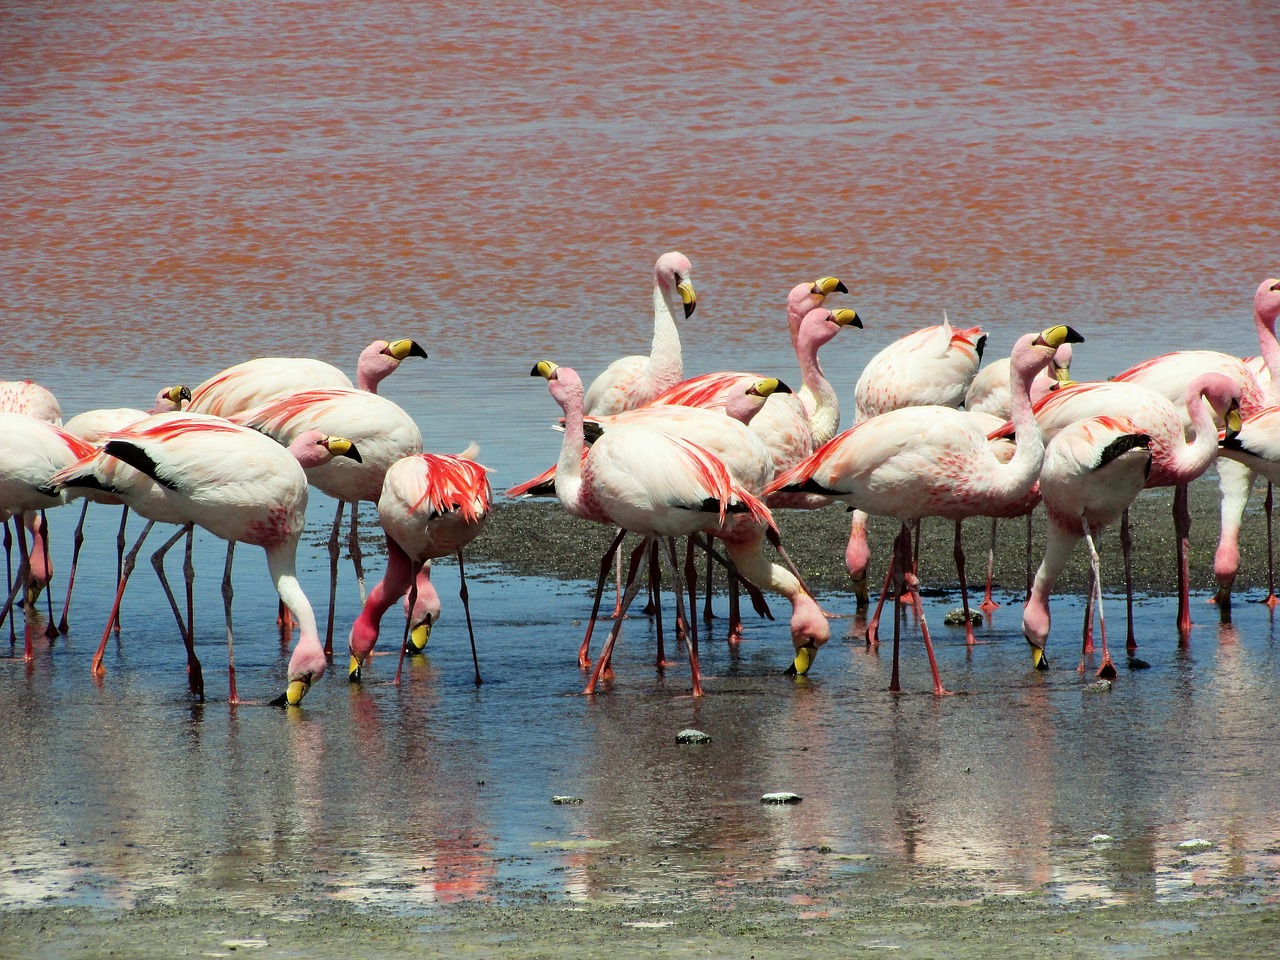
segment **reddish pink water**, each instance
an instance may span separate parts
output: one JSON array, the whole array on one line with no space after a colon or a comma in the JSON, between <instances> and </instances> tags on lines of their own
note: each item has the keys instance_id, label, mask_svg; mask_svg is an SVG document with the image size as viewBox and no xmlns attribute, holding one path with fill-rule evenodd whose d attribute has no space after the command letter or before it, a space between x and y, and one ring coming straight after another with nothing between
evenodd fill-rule
<instances>
[{"instance_id":1,"label":"reddish pink water","mask_svg":"<svg viewBox=\"0 0 1280 960\"><path fill-rule=\"evenodd\" d=\"M543 355L595 374L611 357L644 350L649 339L649 270L658 252L677 247L694 259L700 311L683 327L688 371L755 364L795 375L780 329L782 296L795 282L829 272L844 278L868 328L828 350L828 365L843 393L878 346L942 316L991 328L993 356L1047 317L1068 319L1090 338L1076 372L1100 377L1146 355L1206 342L1234 352L1255 352L1248 302L1259 279L1277 272L1269 196L1275 177L1277 66L1265 7L1191 3L1129 8L1110 3L1022 4L865 3L817 5L769 16L735 3L642 2L596 7L551 3L454 8L419 2L8 4L0 15L0 102L5 116L0 164L0 323L8 348L3 374L49 381L70 412L106 402L142 404L166 381L194 382L253 353L325 355L346 368L373 336L419 336L433 358L391 393L434 426L441 445L476 436L491 459L523 462L500 433L451 426L451 411L502 398L520 424L545 421L551 402L521 376Z\"/></svg>"}]
</instances>

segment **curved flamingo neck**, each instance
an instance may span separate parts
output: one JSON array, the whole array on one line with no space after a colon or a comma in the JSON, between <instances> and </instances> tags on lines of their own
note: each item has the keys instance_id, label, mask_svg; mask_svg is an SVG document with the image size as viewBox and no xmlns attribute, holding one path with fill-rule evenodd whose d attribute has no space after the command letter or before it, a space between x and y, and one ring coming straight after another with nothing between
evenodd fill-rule
<instances>
[{"instance_id":1,"label":"curved flamingo neck","mask_svg":"<svg viewBox=\"0 0 1280 960\"><path fill-rule=\"evenodd\" d=\"M1266 391L1268 405L1280 404L1280 345L1275 332L1276 312L1272 311L1265 313L1259 308L1259 304L1255 300L1254 311L1254 320L1258 335L1261 355L1270 375L1270 381Z\"/></svg>"},{"instance_id":2,"label":"curved flamingo neck","mask_svg":"<svg viewBox=\"0 0 1280 960\"><path fill-rule=\"evenodd\" d=\"M823 320L822 327L806 326L802 327L796 340L796 353L803 383L798 396L811 425L815 442L824 442L835 435L839 427L840 412L838 395L826 377L818 359L818 352L821 346L830 341L839 330L832 322Z\"/></svg>"},{"instance_id":3,"label":"curved flamingo neck","mask_svg":"<svg viewBox=\"0 0 1280 960\"><path fill-rule=\"evenodd\" d=\"M821 307L825 301L825 295L815 292L811 283L802 283L794 287L788 297L787 304L787 318L793 349L799 350L798 345L803 318L812 310Z\"/></svg>"},{"instance_id":4,"label":"curved flamingo neck","mask_svg":"<svg viewBox=\"0 0 1280 960\"><path fill-rule=\"evenodd\" d=\"M571 378L564 374L562 369L561 377L552 383L552 393L564 414L564 435L555 475L555 487L557 496L569 512L577 513L581 508L582 470L582 459L585 446L584 423L584 395L581 383L575 375Z\"/></svg>"},{"instance_id":5,"label":"curved flamingo neck","mask_svg":"<svg viewBox=\"0 0 1280 960\"><path fill-rule=\"evenodd\" d=\"M1030 396L1032 383L1036 375L1048 361L1037 363L1027 352L1031 347L1020 342L1015 348L1010 364L1010 389L1011 421L1014 427L1016 449L1013 457L1001 469L1001 474L1011 487L1021 488L1035 482L1043 463L1045 448L1043 435L1034 414Z\"/></svg>"},{"instance_id":6,"label":"curved flamingo neck","mask_svg":"<svg viewBox=\"0 0 1280 960\"><path fill-rule=\"evenodd\" d=\"M1194 437L1190 442L1175 442L1174 456L1171 466L1177 482L1184 484L1201 475L1215 458L1218 447L1218 430L1214 421L1212 409L1204 396L1205 388L1202 378L1196 378L1189 386L1185 395L1185 402Z\"/></svg>"},{"instance_id":7,"label":"curved flamingo neck","mask_svg":"<svg viewBox=\"0 0 1280 960\"><path fill-rule=\"evenodd\" d=\"M349 642L351 654L362 661L373 648L379 636L380 622L387 609L406 593L410 584L410 562L404 550L388 535L386 541L388 556L387 568L382 579L372 588L351 629Z\"/></svg>"},{"instance_id":8,"label":"curved flamingo neck","mask_svg":"<svg viewBox=\"0 0 1280 960\"><path fill-rule=\"evenodd\" d=\"M768 398L750 394L743 393L732 396L726 401L725 410L726 415L745 424L749 424L761 409L762 409Z\"/></svg>"},{"instance_id":9,"label":"curved flamingo neck","mask_svg":"<svg viewBox=\"0 0 1280 960\"><path fill-rule=\"evenodd\" d=\"M674 385L680 381L682 374L682 357L678 329L673 311L676 295L674 289L667 291L663 283L655 277L653 293L654 311L654 329L649 362L649 375L661 384L655 393Z\"/></svg>"},{"instance_id":10,"label":"curved flamingo neck","mask_svg":"<svg viewBox=\"0 0 1280 960\"><path fill-rule=\"evenodd\" d=\"M296 550L298 538L294 537L281 546L266 551L269 571L279 596L295 617L299 631L298 640L290 659L288 671L290 679L308 675L314 680L323 674L327 665L323 647L319 638L316 619L311 605L300 585L296 575Z\"/></svg>"}]
</instances>

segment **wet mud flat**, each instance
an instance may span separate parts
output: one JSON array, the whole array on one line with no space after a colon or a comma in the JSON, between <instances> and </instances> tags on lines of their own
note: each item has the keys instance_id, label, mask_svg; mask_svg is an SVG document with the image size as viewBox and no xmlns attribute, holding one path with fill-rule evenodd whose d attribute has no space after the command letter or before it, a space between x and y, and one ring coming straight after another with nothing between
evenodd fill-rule
<instances>
[{"instance_id":1,"label":"wet mud flat","mask_svg":"<svg viewBox=\"0 0 1280 960\"><path fill-rule=\"evenodd\" d=\"M767 889L719 905L625 906L591 903L571 906L517 900L502 906L458 906L430 914L399 916L336 909L303 913L231 909L213 904L136 908L125 913L51 908L0 913L0 956L33 960L114 956L138 958L245 956L268 958L432 958L436 957L579 958L628 956L782 958L892 955L907 958L1109 958L1271 958L1280 946L1280 910L1227 906L1209 890L1205 899L1175 904L1063 909L1033 897L963 900L968 890L950 885L877 894L840 887Z\"/></svg>"}]
</instances>

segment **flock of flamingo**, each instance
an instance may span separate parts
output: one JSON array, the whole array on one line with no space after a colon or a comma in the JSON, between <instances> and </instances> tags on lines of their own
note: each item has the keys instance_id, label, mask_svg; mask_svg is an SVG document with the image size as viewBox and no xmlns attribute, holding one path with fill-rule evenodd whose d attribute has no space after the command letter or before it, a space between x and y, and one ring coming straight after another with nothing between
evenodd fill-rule
<instances>
[{"instance_id":1,"label":"flock of flamingo","mask_svg":"<svg viewBox=\"0 0 1280 960\"><path fill-rule=\"evenodd\" d=\"M853 514L845 558L861 609L869 606L867 515L894 517L901 523L866 640L875 644L884 602L915 609L937 694L945 694L922 608L912 527L928 516L953 521L967 639L973 641L959 524L972 517L1013 519L1044 505L1049 523L1042 561L1027 589L1022 622L1035 667L1045 669L1052 587L1080 539L1088 544L1092 573L1081 666L1092 649L1093 606L1098 606L1102 678L1117 674L1107 648L1096 544L1103 529L1119 522L1127 572L1129 556L1128 507L1143 488L1171 486L1178 551L1178 628L1184 643L1190 630L1187 486L1216 462L1222 498L1220 539L1214 561L1219 611L1228 620L1243 511L1257 474L1280 481L1280 347L1275 336L1280 280L1263 280L1252 303L1261 356L1245 359L1204 349L1155 356L1103 383L1070 381L1071 346L1084 339L1066 324L1023 335L1007 357L980 368L986 336L980 328L954 329L947 320L894 341L869 361L856 385L854 426L839 433L840 403L817 358L822 346L860 320L854 309L826 307L828 297L849 292L835 276L796 285L787 296L787 320L802 385L796 392L775 377L733 370L684 379L678 326L697 306L688 257L669 251L654 267L654 331L650 354L619 358L587 387L573 369L544 359L533 366L562 412L563 438L555 467L506 492L512 498L553 492L568 513L618 530L601 562L593 613L578 654L590 694L610 672L611 656L628 609L646 580L656 600L665 567L672 572L694 695L702 695L695 614L699 548L729 572L731 642L740 638L739 589L764 613L764 590L789 600L794 674L806 673L829 636L827 617L784 549L772 511L846 503ZM360 681L387 609L403 600L406 618L399 659L423 649L443 607L430 579L431 560L457 555L477 685L481 680L461 555L491 514L492 493L474 447L454 456L424 453L420 430L406 411L377 393L379 383L409 357L427 357L416 341L373 342L358 358L356 384L328 362L303 358L256 358L229 368L197 386L161 389L151 411L123 408L85 412L65 422L54 394L32 381L0 381L0 505L10 557L15 523L18 557L0 626L20 600L30 611L51 581L46 510L82 497L61 621L49 606L47 633L64 633L88 503L121 504L116 597L91 666L98 675L139 550L156 522L178 529L151 557L186 647L189 690L203 699L203 678L194 647L191 542L196 524L228 542L223 582L231 702L235 702L232 563L237 542L262 546L279 598L282 629L298 629L279 706L298 706L331 660L344 506L352 505L348 545L363 600L349 632L349 680ZM330 593L324 636L296 574L296 557L311 485L338 501L329 546ZM361 501L375 502L388 550L385 574L366 594L357 520ZM593 664L590 641L614 559L619 558L619 595L609 636ZM186 615L165 576L164 557L185 536ZM900 617L895 614L891 690L899 690ZM147 523L126 552L125 521L132 510ZM640 535L623 579L620 548L627 533ZM659 664L664 662L660 604L655 603ZM1130 592L1128 652L1136 667ZM993 605L989 562L984 608ZM23 657L34 657L29 629ZM675 542L687 539L682 563Z\"/></svg>"}]
</instances>

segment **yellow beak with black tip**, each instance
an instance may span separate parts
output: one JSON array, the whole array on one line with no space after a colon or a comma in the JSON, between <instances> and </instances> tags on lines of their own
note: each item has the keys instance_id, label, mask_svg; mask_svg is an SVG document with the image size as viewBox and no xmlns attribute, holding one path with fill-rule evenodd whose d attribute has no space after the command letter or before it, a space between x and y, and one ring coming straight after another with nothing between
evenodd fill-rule
<instances>
[{"instance_id":1,"label":"yellow beak with black tip","mask_svg":"<svg viewBox=\"0 0 1280 960\"><path fill-rule=\"evenodd\" d=\"M827 276L815 281L810 290L811 293L820 295L824 297L836 292L844 293L848 293L848 289L839 278L832 276Z\"/></svg>"},{"instance_id":2,"label":"yellow beak with black tip","mask_svg":"<svg viewBox=\"0 0 1280 960\"><path fill-rule=\"evenodd\" d=\"M179 385L167 389L165 392L166 397L180 409L182 402L192 400L192 395L190 389L184 385Z\"/></svg>"},{"instance_id":3,"label":"yellow beak with black tip","mask_svg":"<svg viewBox=\"0 0 1280 960\"><path fill-rule=\"evenodd\" d=\"M804 676L809 670L817 654L817 645L810 643L796 649L795 657L791 666L787 669L786 674L792 676Z\"/></svg>"},{"instance_id":4,"label":"yellow beak with black tip","mask_svg":"<svg viewBox=\"0 0 1280 960\"><path fill-rule=\"evenodd\" d=\"M1059 324L1046 329L1039 335L1038 342L1056 349L1066 343L1079 343L1084 342L1084 337L1071 327L1064 324Z\"/></svg>"},{"instance_id":5,"label":"yellow beak with black tip","mask_svg":"<svg viewBox=\"0 0 1280 960\"><path fill-rule=\"evenodd\" d=\"M776 378L764 378L751 385L746 391L747 395L757 396L766 398L775 394L789 394L793 392L787 384Z\"/></svg>"},{"instance_id":6,"label":"yellow beak with black tip","mask_svg":"<svg viewBox=\"0 0 1280 960\"><path fill-rule=\"evenodd\" d=\"M311 680L309 676L291 681L288 685L284 694L271 701L270 705L279 707L294 706L299 706L310 688Z\"/></svg>"},{"instance_id":7,"label":"yellow beak with black tip","mask_svg":"<svg viewBox=\"0 0 1280 960\"><path fill-rule=\"evenodd\" d=\"M429 358L427 352L416 341L409 339L401 339L390 342L383 352L400 362L409 357Z\"/></svg>"},{"instance_id":8,"label":"yellow beak with black tip","mask_svg":"<svg viewBox=\"0 0 1280 960\"><path fill-rule=\"evenodd\" d=\"M696 293L691 281L686 280L679 283L676 288L681 297L684 308L684 316L686 319L693 313L696 308Z\"/></svg>"},{"instance_id":9,"label":"yellow beak with black tip","mask_svg":"<svg viewBox=\"0 0 1280 960\"><path fill-rule=\"evenodd\" d=\"M841 327L848 326L853 326L857 328L863 328L863 324L858 314L853 309L842 308L832 312L832 321Z\"/></svg>"},{"instance_id":10,"label":"yellow beak with black tip","mask_svg":"<svg viewBox=\"0 0 1280 960\"><path fill-rule=\"evenodd\" d=\"M540 376L549 381L556 378L556 372L560 366L552 361L544 360L535 364L530 373L531 376Z\"/></svg>"},{"instance_id":11,"label":"yellow beak with black tip","mask_svg":"<svg viewBox=\"0 0 1280 960\"><path fill-rule=\"evenodd\" d=\"M356 683L361 682L361 669L362 663L355 655L351 655L349 663L349 682Z\"/></svg>"},{"instance_id":12,"label":"yellow beak with black tip","mask_svg":"<svg viewBox=\"0 0 1280 960\"><path fill-rule=\"evenodd\" d=\"M1229 408L1224 417L1224 423L1228 436L1238 434L1242 427L1242 419L1240 414L1238 402L1233 400Z\"/></svg>"},{"instance_id":13,"label":"yellow beak with black tip","mask_svg":"<svg viewBox=\"0 0 1280 960\"><path fill-rule=\"evenodd\" d=\"M344 437L326 437L322 442L333 457L346 457L354 460L359 463L363 462L361 455L353 442Z\"/></svg>"},{"instance_id":14,"label":"yellow beak with black tip","mask_svg":"<svg viewBox=\"0 0 1280 960\"><path fill-rule=\"evenodd\" d=\"M1049 668L1047 657L1043 648L1032 645L1031 648L1033 668L1039 671L1047 671Z\"/></svg>"}]
</instances>

